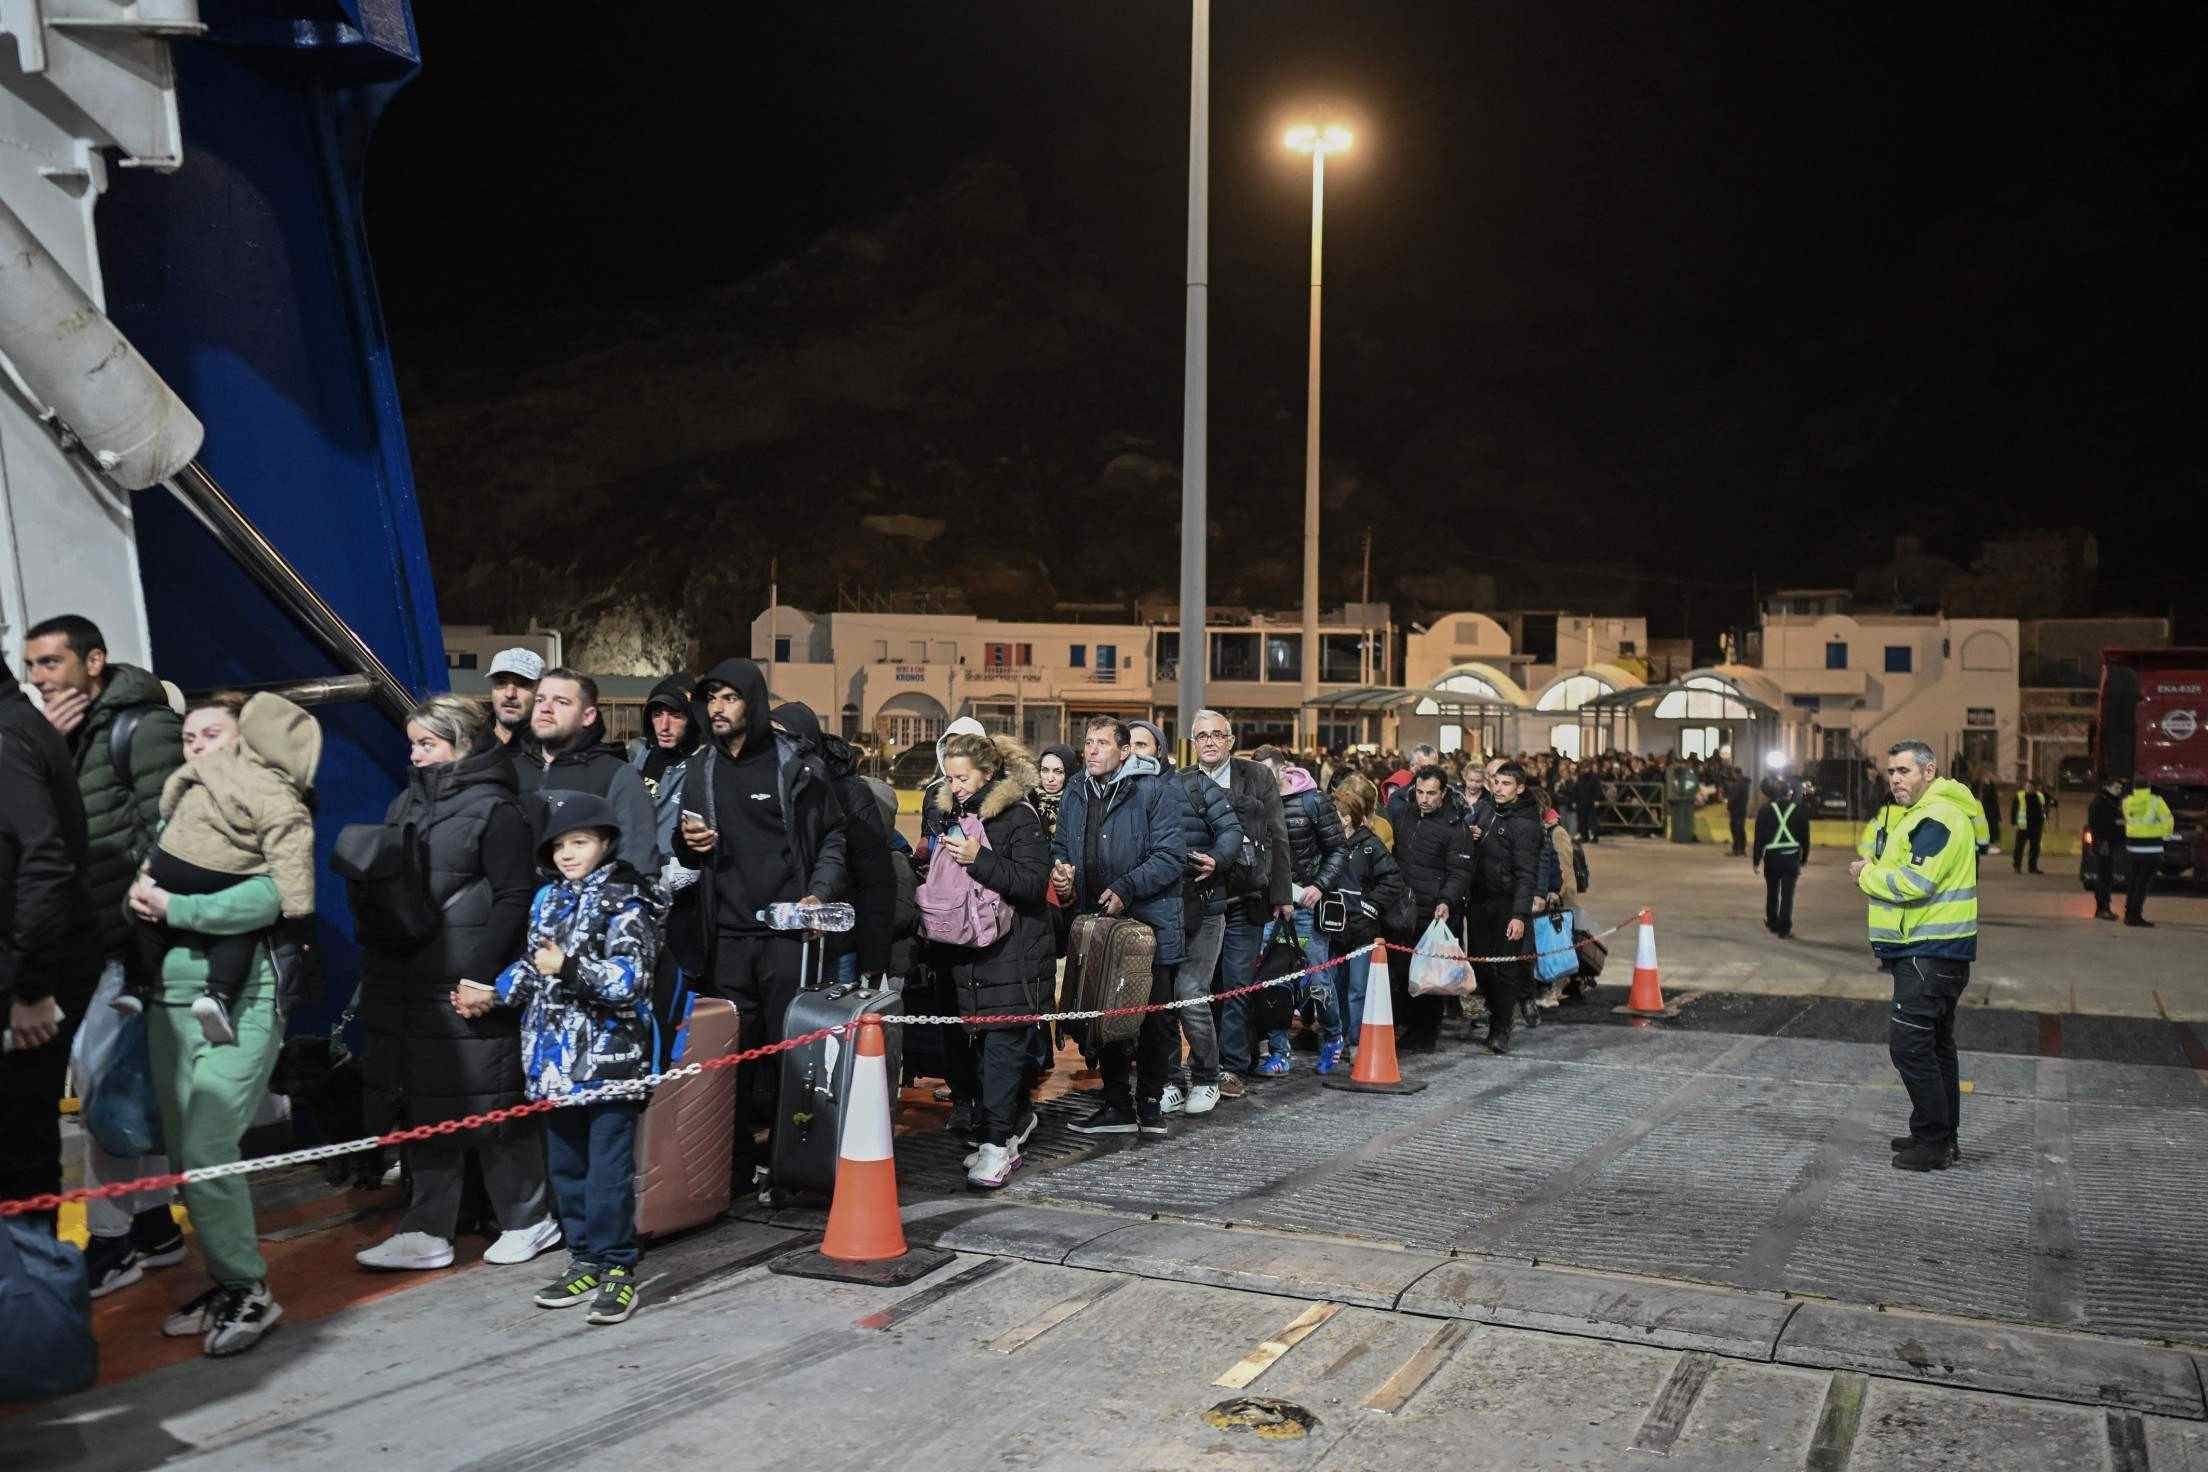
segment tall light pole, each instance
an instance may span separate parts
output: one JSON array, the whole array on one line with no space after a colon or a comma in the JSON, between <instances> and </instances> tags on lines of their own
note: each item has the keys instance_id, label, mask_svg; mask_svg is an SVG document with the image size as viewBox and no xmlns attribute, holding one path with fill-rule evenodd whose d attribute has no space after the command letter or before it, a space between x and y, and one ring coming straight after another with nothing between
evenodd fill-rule
<instances>
[{"instance_id":1,"label":"tall light pole","mask_svg":"<svg viewBox=\"0 0 2208 1472\"><path fill-rule=\"evenodd\" d=\"M1208 200L1210 0L1193 0L1188 202L1180 601L1180 645L1176 737L1187 760L1193 760L1188 744L1196 710L1203 708L1208 667L1207 626Z\"/></svg>"},{"instance_id":2,"label":"tall light pole","mask_svg":"<svg viewBox=\"0 0 2208 1472\"><path fill-rule=\"evenodd\" d=\"M1327 154L1345 151L1352 141L1349 129L1337 124L1321 129L1307 124L1290 128L1285 138L1290 149L1310 154L1313 166L1308 375L1303 597L1302 610L1302 719L1298 726L1305 746L1317 745L1318 712L1312 705L1318 696L1319 656L1318 619L1320 484L1320 368L1324 163Z\"/></svg>"}]
</instances>

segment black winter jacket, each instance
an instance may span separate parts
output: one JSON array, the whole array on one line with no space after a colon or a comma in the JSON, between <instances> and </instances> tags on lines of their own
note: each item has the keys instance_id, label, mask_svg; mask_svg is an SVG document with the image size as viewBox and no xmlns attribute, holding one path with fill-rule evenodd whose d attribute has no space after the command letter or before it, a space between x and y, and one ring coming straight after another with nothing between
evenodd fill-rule
<instances>
[{"instance_id":1,"label":"black winter jacket","mask_svg":"<svg viewBox=\"0 0 2208 1472\"><path fill-rule=\"evenodd\" d=\"M1254 891L1249 891L1246 875L1242 887L1253 907L1266 912L1291 903L1294 889L1291 848L1279 783L1267 765L1234 756L1230 759L1228 796L1246 837L1257 838L1270 855L1267 868ZM1247 918L1261 924L1267 916L1261 914Z\"/></svg>"},{"instance_id":2,"label":"black winter jacket","mask_svg":"<svg viewBox=\"0 0 2208 1472\"><path fill-rule=\"evenodd\" d=\"M1414 898L1414 926L1423 927L1437 904L1448 904L1453 918L1460 918L1468 906L1472 885L1474 859L1468 812L1456 793L1448 792L1441 807L1431 814L1421 814L1413 804L1407 827L1396 830L1394 855Z\"/></svg>"},{"instance_id":3,"label":"black winter jacket","mask_svg":"<svg viewBox=\"0 0 2208 1472\"><path fill-rule=\"evenodd\" d=\"M995 781L972 804L955 803L943 789L939 809L947 821L968 813L980 816L987 844L968 869L973 881L1003 896L1013 909L1011 930L986 948L935 944L935 956L954 982L962 1017L1031 1013L1039 1009L1055 959L1053 926L1047 896L1051 861L1038 816L1025 799L1035 779L1032 764L1018 745L1002 737L996 739L1007 760Z\"/></svg>"},{"instance_id":4,"label":"black winter jacket","mask_svg":"<svg viewBox=\"0 0 2208 1472\"><path fill-rule=\"evenodd\" d=\"M1156 938L1155 965L1177 965L1185 956L1181 891L1187 856L1183 826L1186 792L1178 781L1162 772L1154 758L1131 754L1099 793L1096 782L1084 773L1069 783L1062 800L1059 823L1051 842L1052 859L1073 865L1075 908L1082 913L1094 911L1104 890L1112 890L1126 905L1126 914L1151 926ZM1091 867L1085 850L1092 824L1098 836L1096 864Z\"/></svg>"},{"instance_id":5,"label":"black winter jacket","mask_svg":"<svg viewBox=\"0 0 2208 1472\"><path fill-rule=\"evenodd\" d=\"M1296 886L1315 886L1323 890L1334 888L1341 863L1339 856L1344 842L1339 813L1332 800L1313 785L1296 792L1284 792L1282 798L1285 827L1289 842L1292 880Z\"/></svg>"},{"instance_id":6,"label":"black winter jacket","mask_svg":"<svg viewBox=\"0 0 2208 1472\"><path fill-rule=\"evenodd\" d=\"M1347 910L1347 924L1337 949L1356 948L1387 932L1386 917L1406 891L1406 881L1397 862L1383 842L1367 827L1360 827L1346 838L1337 889L1356 892L1360 899Z\"/></svg>"},{"instance_id":7,"label":"black winter jacket","mask_svg":"<svg viewBox=\"0 0 2208 1472\"><path fill-rule=\"evenodd\" d=\"M825 901L848 894L846 817L819 761L806 758L791 739L774 735L769 722L765 681L757 666L747 659L725 660L700 680L700 690L713 683L731 685L744 695L747 715L746 743L773 741L778 756L778 789L793 868L806 879L806 892ZM710 976L717 933L717 875L732 863L724 845L703 856L678 842L677 859L686 867L702 870L699 882L680 891L667 922L667 947L676 964L689 976ZM717 830L713 775L716 764L729 760L720 744L710 741L685 766L682 806L703 816L707 828ZM701 729L711 730L702 695L692 708Z\"/></svg>"},{"instance_id":8,"label":"black winter jacket","mask_svg":"<svg viewBox=\"0 0 2208 1472\"><path fill-rule=\"evenodd\" d=\"M603 721L594 721L570 746L545 763L541 746L533 742L499 748L514 769L518 789L533 823L542 822L542 806L533 800L542 790L581 791L605 797L613 806L620 825L619 859L641 875L657 876L663 858L658 849L659 821L653 798L625 752L605 744Z\"/></svg>"},{"instance_id":9,"label":"black winter jacket","mask_svg":"<svg viewBox=\"0 0 2208 1472\"><path fill-rule=\"evenodd\" d=\"M1188 930L1192 932L1209 916L1224 914L1227 902L1225 879L1242 854L1245 832L1225 789L1193 769L1171 773L1183 783L1189 801L1182 827L1189 854L1208 853L1216 863L1211 878L1200 885L1192 869L1184 883L1184 914Z\"/></svg>"},{"instance_id":10,"label":"black winter jacket","mask_svg":"<svg viewBox=\"0 0 2208 1472\"><path fill-rule=\"evenodd\" d=\"M86 879L88 844L86 815L76 772L64 740L5 668L0 666L0 1004L37 1001L51 994L66 1013L65 1028L73 1028L90 998L102 958L93 939L91 894Z\"/></svg>"},{"instance_id":11,"label":"black winter jacket","mask_svg":"<svg viewBox=\"0 0 2208 1472\"><path fill-rule=\"evenodd\" d=\"M520 955L532 897L537 887L533 824L518 800L509 750L494 743L444 765L412 770L408 786L387 808L386 823L414 822L426 841L431 896L443 911L440 931L411 954L363 950L360 1014L370 1127L380 1129L398 1120L424 1125L521 1102L524 1096L518 1013L504 1008L472 1021L456 1014L449 1000L455 983L464 979L488 985Z\"/></svg>"},{"instance_id":12,"label":"black winter jacket","mask_svg":"<svg viewBox=\"0 0 2208 1472\"><path fill-rule=\"evenodd\" d=\"M844 811L849 897L857 913L853 931L828 937L826 959L831 963L844 954L856 951L861 975L876 978L889 974L897 897L889 836L872 789L857 770L858 754L845 740L822 731L816 713L803 703L793 702L774 708L773 721L797 743L801 753L818 761Z\"/></svg>"},{"instance_id":13,"label":"black winter jacket","mask_svg":"<svg viewBox=\"0 0 2208 1472\"><path fill-rule=\"evenodd\" d=\"M1533 899L1537 892L1542 851L1546 843L1540 813L1523 794L1508 805L1497 805L1482 839L1474 846L1475 901L1485 913L1504 918L1531 919Z\"/></svg>"}]
</instances>

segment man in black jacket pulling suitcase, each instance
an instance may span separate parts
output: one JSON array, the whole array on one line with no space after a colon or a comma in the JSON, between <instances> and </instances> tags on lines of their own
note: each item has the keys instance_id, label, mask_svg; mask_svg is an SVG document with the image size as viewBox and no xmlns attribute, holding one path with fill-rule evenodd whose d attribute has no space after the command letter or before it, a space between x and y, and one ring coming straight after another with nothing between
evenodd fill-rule
<instances>
[{"instance_id":1,"label":"man in black jacket pulling suitcase","mask_svg":"<svg viewBox=\"0 0 2208 1472\"><path fill-rule=\"evenodd\" d=\"M1128 726L1108 716L1091 720L1084 739L1084 775L1066 786L1052 843L1053 888L1078 911L1138 919L1155 933L1151 1004L1172 1001L1176 974L1184 955L1182 882L1188 856L1183 824L1187 798L1181 783L1162 772L1156 759L1130 753ZM1161 1103L1177 1047L1179 1027L1169 1013L1146 1013L1135 1045L1107 1044L1099 1057L1104 1083L1101 1107L1072 1129L1085 1134L1168 1134ZM1129 1092L1131 1065L1140 1099Z\"/></svg>"},{"instance_id":2,"label":"man in black jacket pulling suitcase","mask_svg":"<svg viewBox=\"0 0 2208 1472\"><path fill-rule=\"evenodd\" d=\"M677 898L668 922L668 947L685 973L703 979L699 991L731 1001L739 1013L739 1047L749 1048L780 1039L784 1015L800 983L804 933L774 930L763 917L769 906L787 900L806 907L843 896L847 889L845 815L824 770L790 739L771 730L765 676L749 659L729 659L715 666L698 684L692 717L710 738L684 770L677 858L704 873ZM739 1065L738 1114L731 1177L738 1192L764 1187L748 1106L756 1099L771 1121L777 1070L762 1060Z\"/></svg>"}]
</instances>

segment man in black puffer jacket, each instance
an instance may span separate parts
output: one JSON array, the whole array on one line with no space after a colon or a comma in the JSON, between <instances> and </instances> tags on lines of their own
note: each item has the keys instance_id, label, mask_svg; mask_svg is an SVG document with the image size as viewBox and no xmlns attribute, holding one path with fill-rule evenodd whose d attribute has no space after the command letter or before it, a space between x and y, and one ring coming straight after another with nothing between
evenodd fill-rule
<instances>
[{"instance_id":1,"label":"man in black puffer jacket","mask_svg":"<svg viewBox=\"0 0 2208 1472\"><path fill-rule=\"evenodd\" d=\"M1470 943L1474 955L1519 955L1529 934L1545 839L1541 816L1525 792L1526 774L1516 762L1503 762L1490 774L1487 785L1496 805L1489 826L1475 848L1476 871L1474 923ZM1521 959L1479 966L1480 984L1487 998L1489 1015L1488 1049L1496 1055L1507 1053L1527 967Z\"/></svg>"},{"instance_id":2,"label":"man in black puffer jacket","mask_svg":"<svg viewBox=\"0 0 2208 1472\"><path fill-rule=\"evenodd\" d=\"M1468 810L1440 767L1423 768L1410 790L1414 799L1410 819L1395 831L1394 855L1412 894L1414 919L1410 933L1391 937L1398 945L1415 947L1430 923L1437 918L1459 929L1466 923L1472 878L1474 844ZM1447 1000L1439 996L1410 997L1400 982L1395 983L1403 1017L1400 1047L1407 1051L1433 1052ZM1407 956L1390 966L1391 981L1408 976Z\"/></svg>"},{"instance_id":3,"label":"man in black puffer jacket","mask_svg":"<svg viewBox=\"0 0 2208 1472\"><path fill-rule=\"evenodd\" d=\"M857 769L858 753L841 738L822 731L817 713L799 701L776 706L771 714L777 730L795 740L801 753L818 760L844 810L849 897L857 913L853 931L828 937L827 969L837 982L854 982L861 974L878 981L888 975L896 896L888 831L882 824L874 791Z\"/></svg>"},{"instance_id":4,"label":"man in black puffer jacket","mask_svg":"<svg viewBox=\"0 0 2208 1472\"><path fill-rule=\"evenodd\" d=\"M1207 997L1224 945L1227 922L1226 876L1243 853L1244 829L1225 788L1195 769L1179 770L1160 756L1165 775L1182 783L1188 799L1181 826L1190 861L1183 886L1186 953L1175 974L1174 1000ZM1161 1113L1209 1113L1222 1098L1219 1030L1210 1005L1182 1007L1176 1014L1191 1059L1177 1062L1161 1101ZM1139 721L1130 723L1138 732L1147 727L1155 741L1156 727Z\"/></svg>"}]
</instances>

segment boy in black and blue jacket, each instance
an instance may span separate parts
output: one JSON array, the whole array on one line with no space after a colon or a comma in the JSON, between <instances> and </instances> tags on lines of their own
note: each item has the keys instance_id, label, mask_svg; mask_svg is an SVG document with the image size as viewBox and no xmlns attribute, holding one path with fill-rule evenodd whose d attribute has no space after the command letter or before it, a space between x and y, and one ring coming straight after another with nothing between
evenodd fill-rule
<instances>
[{"instance_id":1,"label":"boy in black and blue jacket","mask_svg":"<svg viewBox=\"0 0 2208 1472\"><path fill-rule=\"evenodd\" d=\"M524 956L504 969L490 988L462 982L453 1003L463 1016L481 1016L495 1005L520 1007L525 1090L532 1101L605 1090L605 1097L549 1111L547 1118L548 1175L571 1258L567 1271L533 1298L539 1307L562 1308L590 1301L590 1324L622 1323L636 1311L637 1251L634 1141L645 1092L613 1087L649 1075L653 1062L653 1025L649 1008L664 899L655 885L618 859L619 823L611 803L591 793L550 791L538 859L560 876L539 890L532 905Z\"/></svg>"}]
</instances>

